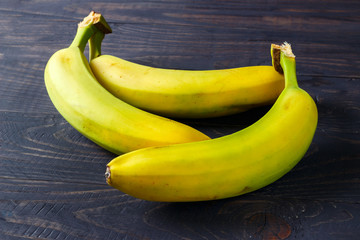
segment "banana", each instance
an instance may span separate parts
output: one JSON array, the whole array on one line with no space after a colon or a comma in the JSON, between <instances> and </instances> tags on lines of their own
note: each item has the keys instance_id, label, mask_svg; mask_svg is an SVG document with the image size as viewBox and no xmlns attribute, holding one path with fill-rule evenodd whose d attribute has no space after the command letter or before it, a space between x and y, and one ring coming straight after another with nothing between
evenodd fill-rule
<instances>
[{"instance_id":1,"label":"banana","mask_svg":"<svg viewBox=\"0 0 360 240\"><path fill-rule=\"evenodd\" d=\"M83 53L86 45L90 37L100 29L106 29L110 32L111 30L99 13L92 12L79 24L75 38L69 47L58 51L51 56L45 68L44 76L46 88L49 96L55 106L60 113L72 126L89 139L106 149L116 154L123 153L146 147L205 140L209 139L209 137L197 130L179 122L175 121L149 113L134 107L126 103L115 97L99 84L92 73L87 60Z\"/></svg>"},{"instance_id":2,"label":"banana","mask_svg":"<svg viewBox=\"0 0 360 240\"><path fill-rule=\"evenodd\" d=\"M318 116L316 104L307 92L299 88L296 77L295 65L295 58L289 44L285 43L281 46L272 45L273 54L280 54L280 65L284 71L285 83L285 88L270 110L260 119L252 125L233 134L214 139L197 142L141 149L115 158L108 163L105 175L108 184L121 191L138 198L153 201L177 202L188 201L202 201L226 198L241 195L261 188L277 180L293 168L302 158L311 144L316 129Z\"/></svg>"},{"instance_id":3,"label":"banana","mask_svg":"<svg viewBox=\"0 0 360 240\"><path fill-rule=\"evenodd\" d=\"M271 66L255 66L216 70L180 70L155 68L134 63L109 55L101 55L101 45L104 35L99 31L90 41L90 66L98 81L110 92L127 103L153 113L168 117L185 118L206 118L223 116L245 111L257 106L273 104L284 87L284 78Z\"/></svg>"}]
</instances>

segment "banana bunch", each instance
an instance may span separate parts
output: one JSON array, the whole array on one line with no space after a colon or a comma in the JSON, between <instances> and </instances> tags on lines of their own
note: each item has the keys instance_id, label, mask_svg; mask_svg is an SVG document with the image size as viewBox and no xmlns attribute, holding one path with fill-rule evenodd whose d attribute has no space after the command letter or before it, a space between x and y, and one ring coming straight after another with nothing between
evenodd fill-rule
<instances>
[{"instance_id":1,"label":"banana bunch","mask_svg":"<svg viewBox=\"0 0 360 240\"><path fill-rule=\"evenodd\" d=\"M101 55L101 44L105 33L98 32L90 41L90 66L99 83L115 96L136 107L167 117L192 118L203 118L216 117L239 113L258 106L273 104L284 87L284 77L271 66L255 66L216 70L180 70L155 68L134 63L109 55Z\"/></svg>"},{"instance_id":2,"label":"banana bunch","mask_svg":"<svg viewBox=\"0 0 360 240\"><path fill-rule=\"evenodd\" d=\"M54 105L63 117L76 129L85 136L102 147L116 154L119 154L150 146L160 146L172 144L206 140L210 138L196 129L181 123L146 112L128 104L115 97L100 85L94 76L89 66L88 61L83 53L88 40L98 31L110 33L111 29L101 15L97 13L92 12L79 24L75 38L69 47L58 51L51 56L45 68L44 78L47 91L50 98Z\"/></svg>"},{"instance_id":3,"label":"banana bunch","mask_svg":"<svg viewBox=\"0 0 360 240\"><path fill-rule=\"evenodd\" d=\"M75 38L69 47L58 51L50 58L45 69L45 84L51 100L63 117L76 129L85 136L106 149L120 155L109 162L106 167L106 180L109 185L123 192L138 198L153 201L179 202L190 201L203 201L226 198L241 195L261 188L275 181L291 170L302 158L311 144L317 125L317 108L311 96L300 88L297 82L295 57L289 44L271 45L272 66L257 66L231 69L199 71L162 69L139 65L108 55L101 55L101 44L105 35L112 30L100 14L92 12L79 24ZM273 103L272 108L260 119L251 126L230 135L212 139L195 129L165 117L179 117L200 118L229 115L253 107ZM89 64L83 52L88 41L90 48Z\"/></svg>"}]
</instances>

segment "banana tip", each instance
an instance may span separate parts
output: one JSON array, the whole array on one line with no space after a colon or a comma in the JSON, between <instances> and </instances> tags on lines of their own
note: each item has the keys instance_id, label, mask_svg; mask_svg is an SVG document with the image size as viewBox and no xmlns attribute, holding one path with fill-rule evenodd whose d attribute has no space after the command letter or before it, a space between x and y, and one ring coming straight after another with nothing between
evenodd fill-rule
<instances>
[{"instance_id":1,"label":"banana tip","mask_svg":"<svg viewBox=\"0 0 360 240\"><path fill-rule=\"evenodd\" d=\"M110 186L111 180L111 173L110 168L111 167L107 166L105 174L106 181Z\"/></svg>"}]
</instances>

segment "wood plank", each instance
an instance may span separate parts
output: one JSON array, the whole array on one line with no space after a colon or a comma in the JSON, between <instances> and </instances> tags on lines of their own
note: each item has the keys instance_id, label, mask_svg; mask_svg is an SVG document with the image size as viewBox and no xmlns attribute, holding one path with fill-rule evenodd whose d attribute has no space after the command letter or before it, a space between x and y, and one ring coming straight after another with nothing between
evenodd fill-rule
<instances>
[{"instance_id":1,"label":"wood plank","mask_svg":"<svg viewBox=\"0 0 360 240\"><path fill-rule=\"evenodd\" d=\"M359 217L359 209L355 204L338 201L326 201L273 196L266 196L252 193L245 196L222 200L198 203L158 203L138 200L122 194L115 190L101 186L69 183L54 183L39 181L22 181L7 179L1 179L0 186L5 185L10 199L4 199L0 201L1 221L5 231L0 231L0 237L7 239L18 236L35 239L121 239L125 238L140 239L246 239L287 239L290 235L292 239L353 239L359 233L342 231L352 225L356 225ZM21 194L16 194L17 190L26 186L26 191L21 190Z\"/></svg>"},{"instance_id":2,"label":"wood plank","mask_svg":"<svg viewBox=\"0 0 360 240\"><path fill-rule=\"evenodd\" d=\"M287 40L297 46L303 45L304 53L300 47L296 50L299 56L299 60L315 49L327 56L313 56L303 61L312 65L324 64L324 59L332 59L332 65L343 65L343 54L352 54L348 58L354 58L354 62L349 69L354 68L354 76L358 77L358 64L356 60L358 55L360 33L356 31L358 20L358 11L355 3L342 4L336 7L336 12L324 9L320 13L315 11L325 6L312 4L312 11L306 11L309 4L294 4L290 7L278 8L268 6L264 3L264 10L259 13L258 7L252 9L241 4L226 4L222 8L218 5L212 7L207 5L199 6L183 7L185 12L189 13L174 14L174 10L178 8L181 4L173 2L167 3L149 2L145 3L129 2L120 4L116 3L100 4L105 16L108 10L125 12L108 13L108 20L115 29L113 34L108 36L113 46L111 53L123 53L149 55L149 49L153 49L151 54L157 53L170 57L176 57L180 52L172 52L171 48L175 48L179 51L192 51L196 48L200 56L206 54L208 59L211 54L219 57L219 61L227 61L226 66L212 63L211 59L207 61L202 61L192 54L195 62L211 62L205 66L199 66L199 68L213 68L239 66L255 63L231 61L223 60L225 54L235 50L234 55L240 59L256 59L264 54L250 54L256 49L253 45L260 41L263 45L259 52L267 55L268 44L272 42L280 42ZM9 35L8 39L12 44L15 37L19 38L30 26L40 28L33 31L41 33L40 46L45 45L41 41L52 35L51 41L55 40L64 44L70 42L73 36L73 31L59 32L56 36L55 29L70 29L70 22L77 22L89 12L84 6L81 13L66 12L61 15L50 15L49 13L37 11L46 11L46 6L40 7L36 1L33 5L24 5L13 14L20 22L13 31L15 36ZM49 22L34 25L32 21L45 16ZM132 14L143 18L132 20L120 18ZM23 38L24 42L39 42L39 35L37 39L31 39ZM164 67L188 68L191 66L184 66L178 64ZM50 10L63 2L49 4ZM38 10L29 15L27 7ZM16 22L15 19L7 19L7 26L11 22ZM346 18L347 22L339 22L339 18ZM354 6L351 10L354 14L348 13L350 6ZM24 13L23 17L19 19L17 14ZM95 3L90 3L93 7L97 8ZM221 8L214 12L214 7ZM1 39L5 44L7 39ZM66 40L62 39L66 33ZM262 59L261 62L270 62ZM231 7L231 11L225 10ZM66 21L60 25L60 21ZM244 55L243 51L248 51ZM334 70L329 66L329 70ZM174 20L165 20L169 18ZM8 9L4 11L12 11Z\"/></svg>"}]
</instances>

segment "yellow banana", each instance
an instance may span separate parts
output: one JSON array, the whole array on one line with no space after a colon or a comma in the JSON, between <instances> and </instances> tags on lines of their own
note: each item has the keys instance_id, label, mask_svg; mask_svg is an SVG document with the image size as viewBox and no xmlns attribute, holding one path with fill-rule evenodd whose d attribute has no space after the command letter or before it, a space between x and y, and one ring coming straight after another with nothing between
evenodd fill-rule
<instances>
[{"instance_id":1,"label":"yellow banana","mask_svg":"<svg viewBox=\"0 0 360 240\"><path fill-rule=\"evenodd\" d=\"M304 155L311 143L316 129L318 115L315 103L308 93L298 87L295 68L295 58L289 44L285 43L281 46L272 45L272 49L279 50L281 66L284 72L285 82L285 88L268 113L252 125L233 134L214 139L198 142L159 147L147 148L128 153L113 159L107 166L106 176L108 184L135 197L152 201L164 201L171 202L212 200L231 197L247 193L263 187L277 180L293 168Z\"/></svg>"},{"instance_id":2,"label":"yellow banana","mask_svg":"<svg viewBox=\"0 0 360 240\"><path fill-rule=\"evenodd\" d=\"M275 71L272 66L256 66L217 70L185 70L163 69L146 66L134 63L109 55L101 55L101 43L104 36L100 31L91 39L90 46L90 66L98 81L110 92L119 98L132 105L157 114L170 117L193 118L202 118L223 116L244 111L257 106L273 104L281 92L284 87L284 80L282 75Z\"/></svg>"},{"instance_id":3,"label":"yellow banana","mask_svg":"<svg viewBox=\"0 0 360 240\"><path fill-rule=\"evenodd\" d=\"M100 28L104 28L108 27L100 14L96 14L92 12L80 23L74 40L69 47L58 51L50 58L46 66L44 75L46 87L51 100L57 109L70 124L81 133L102 147L114 153L118 154L146 147L188 142L203 140L210 138L193 128L184 124L140 110L126 103L115 97L100 85L95 78L92 73L87 60L83 53L86 45L90 37Z\"/></svg>"}]
</instances>

